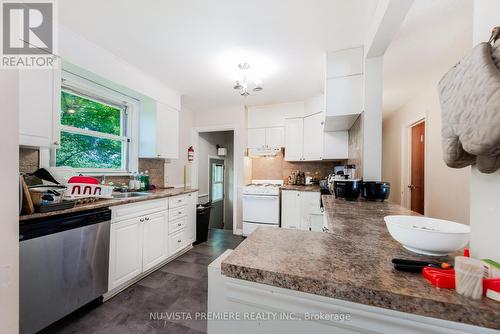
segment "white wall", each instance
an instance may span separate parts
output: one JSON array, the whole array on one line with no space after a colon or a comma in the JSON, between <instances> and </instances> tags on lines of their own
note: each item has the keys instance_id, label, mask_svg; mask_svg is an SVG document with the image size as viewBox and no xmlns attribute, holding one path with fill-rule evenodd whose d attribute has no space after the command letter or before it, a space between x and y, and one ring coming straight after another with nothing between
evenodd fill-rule
<instances>
[{"instance_id":1,"label":"white wall","mask_svg":"<svg viewBox=\"0 0 500 334\"><path fill-rule=\"evenodd\" d=\"M469 188L470 168L458 169L453 169L446 166L442 158L441 143L441 111L436 88L438 78L428 81L428 86L418 93L405 105L385 118L383 124L383 180L391 182L391 190L390 201L409 207L408 197L409 193L406 180L408 176L408 165L409 143L406 128L413 123L425 117L426 121L426 150L425 154L426 166L425 193L425 215L436 218L446 219L467 224L469 220Z\"/></svg>"},{"instance_id":2,"label":"white wall","mask_svg":"<svg viewBox=\"0 0 500 334\"><path fill-rule=\"evenodd\" d=\"M245 172L249 164L245 164L245 155L247 143L247 114L244 104L240 105L224 106L208 110L200 110L194 111L193 118L193 137L197 137L196 131L201 130L215 131L220 130L234 130L235 137L234 158L234 171L237 190L235 197L234 206L235 220L233 224L236 232L241 234L242 222L241 195L241 187L245 185ZM192 169L192 180L197 179L197 166L195 162Z\"/></svg>"},{"instance_id":3,"label":"white wall","mask_svg":"<svg viewBox=\"0 0 500 334\"><path fill-rule=\"evenodd\" d=\"M189 186L193 184L191 176L190 165L191 164L188 160L188 148L193 145L191 141L191 132L193 124L193 112L189 109L183 106L182 107L179 113L179 159L165 161L165 173L166 180L165 184L169 186L180 187L184 185L184 166L187 166L187 185Z\"/></svg>"},{"instance_id":4,"label":"white wall","mask_svg":"<svg viewBox=\"0 0 500 334\"><path fill-rule=\"evenodd\" d=\"M471 209L470 219L471 229L471 236L470 247L472 256L478 258L490 258L500 263L500 250L497 239L500 234L500 226L499 222L500 212L500 171L489 175L480 173L474 166L472 170L470 199ZM496 26L500 26L500 1L496 0L474 0L474 6L473 29L473 44L475 45L483 41L487 41L492 27Z\"/></svg>"},{"instance_id":5,"label":"white wall","mask_svg":"<svg viewBox=\"0 0 500 334\"><path fill-rule=\"evenodd\" d=\"M0 110L2 110L2 122L0 122L0 141L4 144L0 145L0 155L2 159L2 166L0 176L0 183L3 189L0 200L0 211L2 215L0 229L0 333L17 333L19 320L19 241L19 165L18 132L18 72L13 70L0 70L0 89L2 96L0 100Z\"/></svg>"},{"instance_id":6,"label":"white wall","mask_svg":"<svg viewBox=\"0 0 500 334\"><path fill-rule=\"evenodd\" d=\"M87 40L64 26L59 25L59 54L65 63L66 68L79 74L98 80L98 78L92 78L94 74L107 81L103 83L113 86L116 85L120 86L128 93L135 96L135 92L161 102L177 110L181 110L181 105L180 94L156 79L146 74L137 68L124 61L113 54Z\"/></svg>"}]
</instances>

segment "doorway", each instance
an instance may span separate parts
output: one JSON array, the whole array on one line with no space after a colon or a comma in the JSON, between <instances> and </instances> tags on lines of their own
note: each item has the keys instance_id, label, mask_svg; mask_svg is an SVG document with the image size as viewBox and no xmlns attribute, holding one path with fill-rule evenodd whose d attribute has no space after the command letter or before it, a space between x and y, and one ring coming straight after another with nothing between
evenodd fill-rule
<instances>
[{"instance_id":1,"label":"doorway","mask_svg":"<svg viewBox=\"0 0 500 334\"><path fill-rule=\"evenodd\" d=\"M410 191L410 196L411 210L423 214L425 210L425 132L425 121L422 121L410 127L411 135L411 141L410 172L410 183L408 187Z\"/></svg>"},{"instance_id":2,"label":"doorway","mask_svg":"<svg viewBox=\"0 0 500 334\"><path fill-rule=\"evenodd\" d=\"M210 219L209 228L224 229L224 213L225 205L224 207L225 187L225 160L223 159L210 157L209 160L209 198L212 204L212 208L210 214Z\"/></svg>"}]
</instances>

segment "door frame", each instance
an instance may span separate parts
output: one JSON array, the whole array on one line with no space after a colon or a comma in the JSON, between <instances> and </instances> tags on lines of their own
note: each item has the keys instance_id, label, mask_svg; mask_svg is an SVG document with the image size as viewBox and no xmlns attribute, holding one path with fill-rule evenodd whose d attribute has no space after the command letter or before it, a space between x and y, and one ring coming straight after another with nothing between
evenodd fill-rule
<instances>
[{"instance_id":1,"label":"door frame","mask_svg":"<svg viewBox=\"0 0 500 334\"><path fill-rule=\"evenodd\" d=\"M224 162L224 187L223 208L223 223L227 222L226 221L226 217L225 208L226 203L225 202L227 197L226 196L225 186L227 181L226 180L227 174L226 162L226 158L213 155L208 155L208 159L209 175L207 182L208 182L208 188L207 186L208 192L208 198L210 202L211 200L211 181L210 183L211 177L211 169L210 160L212 159L223 160Z\"/></svg>"},{"instance_id":2,"label":"door frame","mask_svg":"<svg viewBox=\"0 0 500 334\"><path fill-rule=\"evenodd\" d=\"M240 210L241 194L238 190L239 184L243 185L244 180L239 180L244 174L244 163L243 159L244 153L241 143L246 143L246 140L242 141L240 137L243 130L236 124L227 124L225 125L220 125L197 127L192 128L191 135L191 142L193 145L195 157L190 167L191 171L191 184L194 188L198 188L199 163L196 155L199 150L199 134L203 133L225 131L233 131L233 202L233 234L240 235L242 234L242 222L238 220L238 213Z\"/></svg>"},{"instance_id":3,"label":"door frame","mask_svg":"<svg viewBox=\"0 0 500 334\"><path fill-rule=\"evenodd\" d=\"M411 170L412 136L412 127L425 121L424 159L424 215L428 213L428 159L428 122L427 115L419 115L403 126L402 133L402 142L401 149L402 147L401 186L401 204L406 208L411 209L411 192L408 187L411 182Z\"/></svg>"}]
</instances>

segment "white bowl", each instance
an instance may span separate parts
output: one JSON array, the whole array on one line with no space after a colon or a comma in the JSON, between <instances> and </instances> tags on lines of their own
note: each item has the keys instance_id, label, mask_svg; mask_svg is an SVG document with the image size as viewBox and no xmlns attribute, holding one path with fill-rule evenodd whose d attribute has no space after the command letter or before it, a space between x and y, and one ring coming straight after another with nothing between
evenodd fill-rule
<instances>
[{"instance_id":1,"label":"white bowl","mask_svg":"<svg viewBox=\"0 0 500 334\"><path fill-rule=\"evenodd\" d=\"M413 252L426 255L439 256L445 255L459 250L465 247L469 240L470 226L450 221L430 218L422 216L415 216L393 215L384 217L388 230L392 237L403 245L403 247Z\"/></svg>"}]
</instances>

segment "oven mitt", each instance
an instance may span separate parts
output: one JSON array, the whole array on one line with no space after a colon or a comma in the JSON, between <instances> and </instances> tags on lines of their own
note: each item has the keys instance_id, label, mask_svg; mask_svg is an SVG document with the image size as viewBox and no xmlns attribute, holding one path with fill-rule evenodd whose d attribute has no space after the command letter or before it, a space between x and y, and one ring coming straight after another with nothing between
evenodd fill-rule
<instances>
[{"instance_id":1,"label":"oven mitt","mask_svg":"<svg viewBox=\"0 0 500 334\"><path fill-rule=\"evenodd\" d=\"M488 43L480 43L469 54L450 70L446 74L440 81L438 85L442 114L442 144L444 161L449 167L460 168L475 164L482 173L492 173L500 168L500 69L500 47L493 47Z\"/></svg>"}]
</instances>

